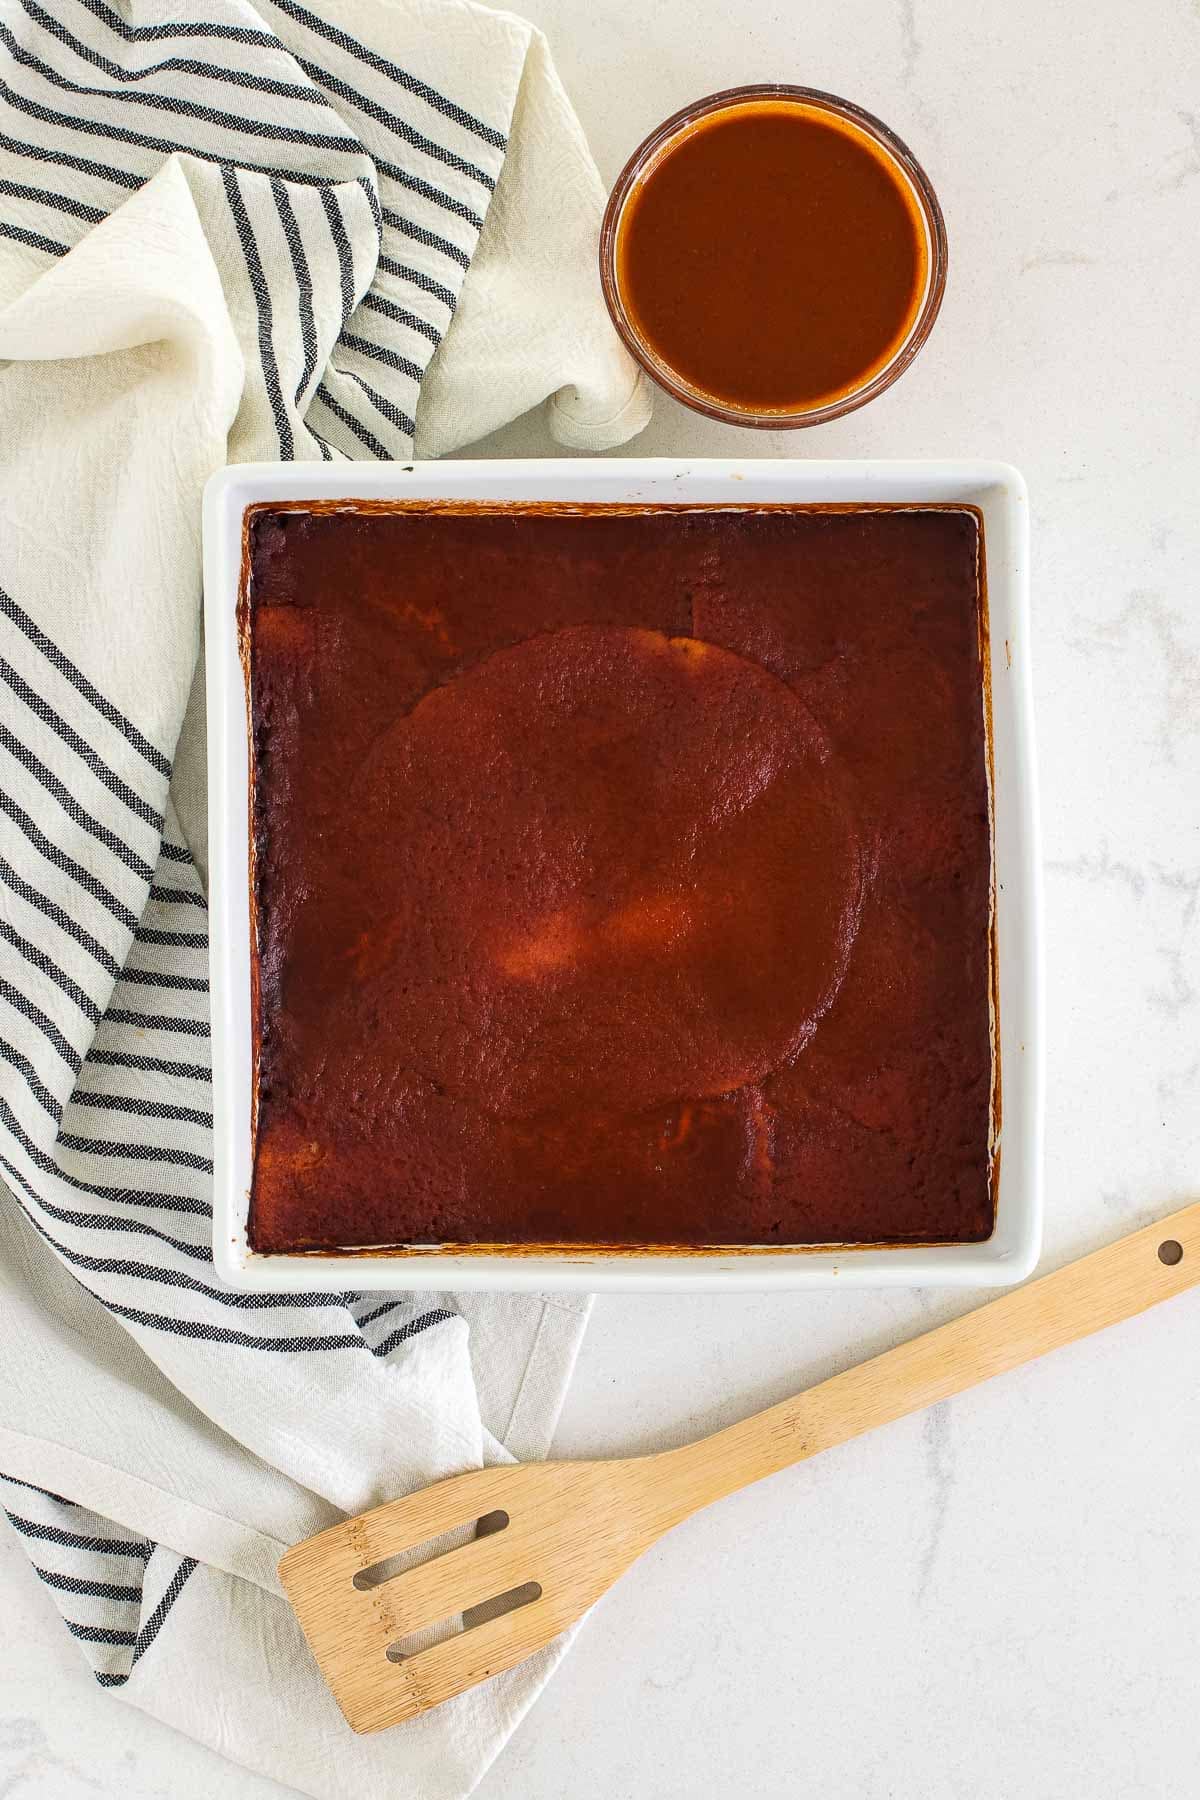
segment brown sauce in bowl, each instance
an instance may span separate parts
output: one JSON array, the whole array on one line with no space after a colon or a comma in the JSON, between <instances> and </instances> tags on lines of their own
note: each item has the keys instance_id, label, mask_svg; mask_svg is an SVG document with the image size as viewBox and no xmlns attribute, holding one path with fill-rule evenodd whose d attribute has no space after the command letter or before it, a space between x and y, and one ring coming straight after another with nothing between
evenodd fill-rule
<instances>
[{"instance_id":1,"label":"brown sauce in bowl","mask_svg":"<svg viewBox=\"0 0 1200 1800\"><path fill-rule=\"evenodd\" d=\"M615 229L613 275L624 317L653 373L667 372L686 393L737 413L787 416L819 411L867 388L894 363L911 339L930 291L931 235L926 196L885 142L846 111L796 98L750 100L704 112L670 132L636 172L625 194Z\"/></svg>"}]
</instances>

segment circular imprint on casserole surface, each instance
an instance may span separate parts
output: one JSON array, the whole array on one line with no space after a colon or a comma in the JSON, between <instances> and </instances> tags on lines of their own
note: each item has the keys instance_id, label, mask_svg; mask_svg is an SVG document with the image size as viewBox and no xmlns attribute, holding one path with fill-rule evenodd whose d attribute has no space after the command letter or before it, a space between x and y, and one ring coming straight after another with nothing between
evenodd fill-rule
<instances>
[{"instance_id":1,"label":"circular imprint on casserole surface","mask_svg":"<svg viewBox=\"0 0 1200 1800\"><path fill-rule=\"evenodd\" d=\"M339 978L360 990L375 1051L499 1117L525 1117L578 1105L637 1109L681 1097L723 1094L760 1079L802 1047L838 989L858 921L861 865L848 791L819 724L783 682L757 664L697 639L621 627L567 628L501 651L420 702L378 745L364 770L359 814L375 845L359 910L370 926L341 957Z\"/></svg>"}]
</instances>

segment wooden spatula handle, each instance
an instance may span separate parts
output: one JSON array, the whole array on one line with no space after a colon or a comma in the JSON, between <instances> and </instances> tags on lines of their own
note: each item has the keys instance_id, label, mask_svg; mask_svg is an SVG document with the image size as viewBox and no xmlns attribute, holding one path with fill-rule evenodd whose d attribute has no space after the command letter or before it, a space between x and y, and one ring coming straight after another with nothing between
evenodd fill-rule
<instances>
[{"instance_id":1,"label":"wooden spatula handle","mask_svg":"<svg viewBox=\"0 0 1200 1800\"><path fill-rule=\"evenodd\" d=\"M664 1510L680 1518L723 1495L885 1423L921 1409L1135 1314L1200 1283L1200 1202L878 1356L712 1436L656 1459Z\"/></svg>"}]
</instances>

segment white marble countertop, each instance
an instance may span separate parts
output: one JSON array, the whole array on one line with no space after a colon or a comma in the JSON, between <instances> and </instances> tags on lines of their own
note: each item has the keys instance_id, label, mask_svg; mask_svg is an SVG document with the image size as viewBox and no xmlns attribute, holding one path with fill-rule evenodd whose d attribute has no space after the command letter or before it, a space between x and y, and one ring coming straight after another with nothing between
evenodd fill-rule
<instances>
[{"instance_id":1,"label":"white marble countertop","mask_svg":"<svg viewBox=\"0 0 1200 1800\"><path fill-rule=\"evenodd\" d=\"M1200 390L1195 361L1200 332L1200 11L1193 0L1057 0L840 0L837 5L715 0L531 0L607 177L667 112L711 89L764 77L798 81L852 96L891 122L929 168L948 214L952 272L942 320L912 373L867 410L807 435L753 438L662 403L638 453L1002 456L1023 468L1033 495L1037 696L1048 891L1049 1076L1046 1265L1054 1265L1200 1194ZM602 1604L554 1681L478 1791L482 1800L687 1800L699 1794L921 1800L1179 1800L1195 1791L1195 1707L1200 1678L1200 1300L1187 1297L1020 1373L773 1479L675 1533ZM562 1454L630 1452L698 1432L786 1393L969 1304L961 1297L898 1292L599 1301L556 1443ZM96 1690L15 1543L0 1538L0 1793L28 1800L264 1800L285 1790L241 1772ZM539 422L523 422L486 446L491 454L549 450Z\"/></svg>"}]
</instances>

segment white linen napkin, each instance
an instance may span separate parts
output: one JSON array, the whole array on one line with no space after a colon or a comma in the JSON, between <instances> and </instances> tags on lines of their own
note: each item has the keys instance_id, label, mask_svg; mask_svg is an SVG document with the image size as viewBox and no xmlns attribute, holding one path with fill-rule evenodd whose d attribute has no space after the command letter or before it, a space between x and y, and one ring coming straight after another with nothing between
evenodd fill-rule
<instances>
[{"instance_id":1,"label":"white linen napkin","mask_svg":"<svg viewBox=\"0 0 1200 1800\"><path fill-rule=\"evenodd\" d=\"M211 1141L199 636L199 497L207 474L227 460L441 454L546 398L558 440L594 450L620 442L646 422L647 394L607 325L594 269L601 184L540 37L520 20L453 0L196 0L119 6L106 0L11 0L0 17L0 573L0 1470L0 1500L99 1681L236 1760L317 1797L452 1799L470 1790L546 1677L553 1652L416 1723L358 1740L342 1723L279 1593L274 1567L284 1546L339 1517L485 1459L546 1453L587 1308L552 1296L246 1296L224 1291L210 1264Z\"/></svg>"}]
</instances>

